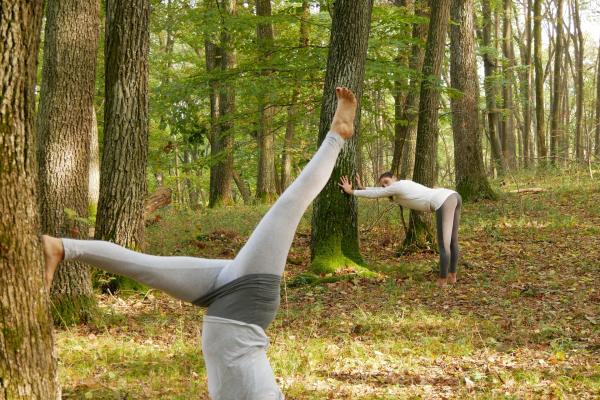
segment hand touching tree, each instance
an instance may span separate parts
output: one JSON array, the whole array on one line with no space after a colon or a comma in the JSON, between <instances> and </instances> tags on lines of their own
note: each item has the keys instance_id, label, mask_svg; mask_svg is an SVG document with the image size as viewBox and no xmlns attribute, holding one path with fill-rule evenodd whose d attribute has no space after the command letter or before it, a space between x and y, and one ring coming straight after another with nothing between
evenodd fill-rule
<instances>
[{"instance_id":1,"label":"hand touching tree","mask_svg":"<svg viewBox=\"0 0 600 400\"><path fill-rule=\"evenodd\" d=\"M349 194L353 194L353 191L352 184L348 178L347 176L343 176L340 178L340 182L338 185L343 189L345 193Z\"/></svg>"}]
</instances>

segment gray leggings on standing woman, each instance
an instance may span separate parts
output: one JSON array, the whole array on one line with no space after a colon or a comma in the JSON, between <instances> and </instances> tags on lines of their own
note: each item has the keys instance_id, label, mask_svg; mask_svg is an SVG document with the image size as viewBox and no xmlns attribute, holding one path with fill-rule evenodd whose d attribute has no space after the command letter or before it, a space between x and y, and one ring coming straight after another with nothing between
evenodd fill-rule
<instances>
[{"instance_id":1,"label":"gray leggings on standing woman","mask_svg":"<svg viewBox=\"0 0 600 400\"><path fill-rule=\"evenodd\" d=\"M446 278L449 273L456 273L459 256L458 233L462 204L462 199L459 193L454 193L447 198L440 208L436 210L437 237L440 256L440 278Z\"/></svg>"}]
</instances>

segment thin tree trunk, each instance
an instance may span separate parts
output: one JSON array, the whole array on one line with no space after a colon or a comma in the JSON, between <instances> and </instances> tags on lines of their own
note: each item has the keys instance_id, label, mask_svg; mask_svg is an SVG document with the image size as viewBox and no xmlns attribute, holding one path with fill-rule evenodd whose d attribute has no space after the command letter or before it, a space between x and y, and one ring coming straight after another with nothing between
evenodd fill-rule
<instances>
[{"instance_id":1,"label":"thin tree trunk","mask_svg":"<svg viewBox=\"0 0 600 400\"><path fill-rule=\"evenodd\" d=\"M300 93L301 80L297 80L293 91L290 104L287 111L287 119L285 137L283 145L281 165L280 188L280 192L283 192L291 182L292 159L290 151L295 134L296 118L298 111L298 101ZM304 49L308 47L309 43L309 26L308 22L310 15L310 8L308 0L303 0L301 12L299 16L300 20L300 41L299 46Z\"/></svg>"},{"instance_id":2,"label":"thin tree trunk","mask_svg":"<svg viewBox=\"0 0 600 400\"><path fill-rule=\"evenodd\" d=\"M596 70L596 89L595 118L594 122L595 128L595 142L594 153L596 158L600 158L600 44L598 50Z\"/></svg>"},{"instance_id":3,"label":"thin tree trunk","mask_svg":"<svg viewBox=\"0 0 600 400\"><path fill-rule=\"evenodd\" d=\"M219 90L218 109L219 113L217 134L214 138L211 148L214 161L212 176L214 185L210 194L209 206L214 207L223 204L233 204L232 190L233 172L233 160L234 128L233 115L235 111L235 91L231 81L231 77L227 76L220 79ZM236 55L230 26L225 23L226 16L235 16L237 7L235 0L220 0L221 23L220 44L220 61L219 66L222 75L236 67Z\"/></svg>"},{"instance_id":4,"label":"thin tree trunk","mask_svg":"<svg viewBox=\"0 0 600 400\"><path fill-rule=\"evenodd\" d=\"M507 165L511 170L517 167L514 121L514 100L513 93L514 75L513 70L515 66L513 46L512 19L512 0L504 0L503 17L503 33L502 48L504 59L502 71L503 71L504 80L502 93L503 101L502 132L501 138L503 155Z\"/></svg>"},{"instance_id":5,"label":"thin tree trunk","mask_svg":"<svg viewBox=\"0 0 600 400\"><path fill-rule=\"evenodd\" d=\"M395 125L395 132L394 149L391 172L402 179L412 175L414 163L416 130L417 126L421 76L425 51L419 42L426 40L428 28L426 24L414 23L412 29L412 37L416 42L412 47L410 59L408 65L413 73L408 84L408 94L400 97L399 88L396 88ZM425 4L421 1L416 1L413 5L415 15L421 16L425 15Z\"/></svg>"},{"instance_id":6,"label":"thin tree trunk","mask_svg":"<svg viewBox=\"0 0 600 400\"><path fill-rule=\"evenodd\" d=\"M534 26L533 30L534 42L535 85L536 87L536 135L538 154L539 159L544 162L546 161L548 156L547 152L545 126L544 103L544 73L542 61L542 40L541 27L542 19L541 10L542 0L534 0Z\"/></svg>"},{"instance_id":7,"label":"thin tree trunk","mask_svg":"<svg viewBox=\"0 0 600 400\"><path fill-rule=\"evenodd\" d=\"M584 89L584 65L585 43L581 27L579 4L579 0L572 0L573 8L572 13L577 37L575 41L576 59L576 69L577 73L576 80L576 123L575 146L575 157L578 162L583 162L583 124L584 98L585 94Z\"/></svg>"},{"instance_id":8,"label":"thin tree trunk","mask_svg":"<svg viewBox=\"0 0 600 400\"><path fill-rule=\"evenodd\" d=\"M273 49L274 36L273 27L271 21L271 0L256 0L256 15L260 18L256 32L262 80L263 84L258 87L258 130L257 134L258 144L258 154L257 187L256 196L259 201L267 203L271 202L276 196L275 162L274 151L274 135L273 120L275 113L275 109L271 100L271 89L268 82L273 71L269 66Z\"/></svg>"},{"instance_id":9,"label":"thin tree trunk","mask_svg":"<svg viewBox=\"0 0 600 400\"><path fill-rule=\"evenodd\" d=\"M77 217L86 218L88 214L89 198L90 144L94 126L94 104L96 69L96 58L99 36L99 4L94 0L48 0L46 10L44 57L38 123L39 146L38 151L40 178L39 200L42 232L59 237L88 238L88 227L72 216L66 215L65 208L74 211ZM86 321L95 307L95 301L89 268L81 262L68 262L60 265L54 279L52 289L53 313L56 323L68 325ZM76 37L78 46L72 45Z\"/></svg>"},{"instance_id":10,"label":"thin tree trunk","mask_svg":"<svg viewBox=\"0 0 600 400\"><path fill-rule=\"evenodd\" d=\"M496 198L488 182L483 165L483 159L480 140L480 130L478 110L479 94L475 49L474 8L473 0L452 0L451 13L451 19L456 23L451 26L450 34L451 38L451 82L452 88L460 92L460 96L451 96L452 121L454 144L455 178L457 190L466 201Z\"/></svg>"},{"instance_id":11,"label":"thin tree trunk","mask_svg":"<svg viewBox=\"0 0 600 400\"><path fill-rule=\"evenodd\" d=\"M556 45L554 59L553 88L551 114L551 132L550 136L551 142L551 156L553 165L559 164L559 144L562 128L560 123L561 117L561 102L562 98L561 81L561 68L562 62L563 40L563 0L557 0L556 35Z\"/></svg>"},{"instance_id":12,"label":"thin tree trunk","mask_svg":"<svg viewBox=\"0 0 600 400\"><path fill-rule=\"evenodd\" d=\"M440 99L440 84L441 70L444 57L446 40L446 33L448 29L451 0L440 0L431 3L431 13L427 43L423 68L423 79L421 85L415 163L413 180L426 186L434 186L436 181L437 142L439 133L438 120L438 107ZM403 246L404 250L415 248L430 248L434 242L431 223L429 218L425 219L423 213L411 210L409 221L409 226Z\"/></svg>"},{"instance_id":13,"label":"thin tree trunk","mask_svg":"<svg viewBox=\"0 0 600 400\"><path fill-rule=\"evenodd\" d=\"M0 334L0 398L14 400L46 399L60 400L60 393L49 303L44 283L43 258L39 238L39 217L36 203L37 197L37 181L35 117L35 96L36 72L43 7L42 1L17 2L2 0L0 4L0 79L1 84L0 101L0 200L0 317L1 323Z\"/></svg>"},{"instance_id":14,"label":"thin tree trunk","mask_svg":"<svg viewBox=\"0 0 600 400\"><path fill-rule=\"evenodd\" d=\"M525 167L530 167L532 155L531 136L531 90L532 70L531 66L532 56L532 26L531 22L532 18L532 0L527 0L526 8L525 25L523 34L523 38L520 42L521 63L523 63L519 69L519 87L521 107L523 117L521 134L522 152L523 163Z\"/></svg>"},{"instance_id":15,"label":"thin tree trunk","mask_svg":"<svg viewBox=\"0 0 600 400\"><path fill-rule=\"evenodd\" d=\"M92 105L92 124L90 136L89 159L88 199L88 204L90 214L94 215L96 214L99 197L100 183L100 163L99 142L97 118L95 109Z\"/></svg>"},{"instance_id":16,"label":"thin tree trunk","mask_svg":"<svg viewBox=\"0 0 600 400\"><path fill-rule=\"evenodd\" d=\"M96 222L95 239L108 240L129 248L138 249L142 247L144 227L143 210L147 192L146 171L148 148L148 75L149 23L150 5L148 0L139 0L131 1L118 0L107 2L106 19L105 69L106 89L105 121L101 172L100 195ZM125 284L134 286L133 282L120 276L111 285L115 289Z\"/></svg>"},{"instance_id":17,"label":"thin tree trunk","mask_svg":"<svg viewBox=\"0 0 600 400\"><path fill-rule=\"evenodd\" d=\"M360 101L362 93L373 0L338 0L334 4L330 44L320 121L318 144L322 142L328 132L335 110L335 86L345 86L353 90L359 100L359 106L355 123L355 134L346 144L338 159L337 164L327 185L314 202L312 221L311 256L311 269L316 272L331 272L343 267L364 264L359 249L357 215L357 203L355 198L341 193L338 184L341 175L356 176L356 154L360 123Z\"/></svg>"},{"instance_id":18,"label":"thin tree trunk","mask_svg":"<svg viewBox=\"0 0 600 400\"><path fill-rule=\"evenodd\" d=\"M503 156L498 134L498 127L499 115L496 101L497 93L497 59L493 51L485 51L483 55L484 69L485 79L484 83L485 87L488 129L488 135L494 164L499 175L503 175L506 169L506 163ZM483 46L489 49L492 47L492 13L490 4L490 0L482 0L482 4L483 26L480 34Z\"/></svg>"}]
</instances>

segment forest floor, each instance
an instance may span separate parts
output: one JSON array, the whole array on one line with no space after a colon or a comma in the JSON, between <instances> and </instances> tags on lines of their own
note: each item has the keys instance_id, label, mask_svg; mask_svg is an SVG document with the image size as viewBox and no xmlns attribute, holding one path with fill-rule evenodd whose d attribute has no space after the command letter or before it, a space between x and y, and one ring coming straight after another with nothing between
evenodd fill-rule
<instances>
[{"instance_id":1,"label":"forest floor","mask_svg":"<svg viewBox=\"0 0 600 400\"><path fill-rule=\"evenodd\" d=\"M433 251L398 257L395 252L404 235L399 211L387 201L360 201L361 250L370 266L380 272L380 279L353 279L318 285L283 288L280 313L268 331L271 342L268 355L287 399L600 399L600 184L582 172L568 171L560 175L525 173L494 184L503 193L499 200L464 205L460 236L462 251L458 285L441 290L434 285L437 257ZM201 310L155 291L127 296L100 295L101 316L91 324L58 329L57 336L63 399L208 399L204 365L200 350ZM154 254L231 258L241 246L267 207L255 206L192 212L168 210L160 213L162 218L147 229L147 251ZM309 259L310 209L302 222L288 260L286 283L307 270ZM514 194L510 190L532 186L545 188L545 192Z\"/></svg>"}]
</instances>

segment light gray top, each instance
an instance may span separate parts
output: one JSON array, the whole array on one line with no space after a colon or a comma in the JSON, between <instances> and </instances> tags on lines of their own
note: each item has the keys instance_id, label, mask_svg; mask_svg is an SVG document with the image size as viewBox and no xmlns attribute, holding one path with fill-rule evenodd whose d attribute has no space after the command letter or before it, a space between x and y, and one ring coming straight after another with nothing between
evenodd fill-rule
<instances>
[{"instance_id":1,"label":"light gray top","mask_svg":"<svg viewBox=\"0 0 600 400\"><path fill-rule=\"evenodd\" d=\"M419 211L434 211L441 207L444 202L448 197L456 192L452 190L443 188L430 188L410 180L399 180L386 187L365 188L364 190L354 190L353 195L360 197L374 198L389 197L393 197L393 200L402 206L411 209Z\"/></svg>"},{"instance_id":2,"label":"light gray top","mask_svg":"<svg viewBox=\"0 0 600 400\"><path fill-rule=\"evenodd\" d=\"M209 394L212 400L284 400L284 396L278 386L266 354L269 341L263 329L257 325L213 316L205 316L203 322L202 345L208 377L208 386Z\"/></svg>"}]
</instances>

